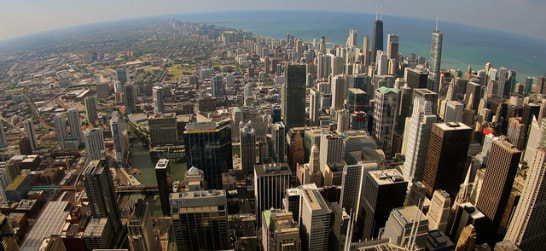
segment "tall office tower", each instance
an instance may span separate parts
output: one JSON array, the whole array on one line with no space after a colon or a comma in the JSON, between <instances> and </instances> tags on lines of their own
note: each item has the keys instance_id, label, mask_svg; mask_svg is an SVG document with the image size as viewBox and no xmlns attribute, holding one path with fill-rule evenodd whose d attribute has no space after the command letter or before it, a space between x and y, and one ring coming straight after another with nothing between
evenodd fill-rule
<instances>
[{"instance_id":1,"label":"tall office tower","mask_svg":"<svg viewBox=\"0 0 546 251\"><path fill-rule=\"evenodd\" d=\"M461 102L455 101L448 101L446 107L446 109L444 117L444 122L448 123L451 122L462 122L462 119L464 110L464 106Z\"/></svg>"},{"instance_id":2,"label":"tall office tower","mask_svg":"<svg viewBox=\"0 0 546 251\"><path fill-rule=\"evenodd\" d=\"M294 221L298 222L300 221L300 217L301 193L302 192L301 187L296 187L298 188L290 188L286 190L286 195L284 199L283 197L283 209L286 211L292 212Z\"/></svg>"},{"instance_id":3,"label":"tall office tower","mask_svg":"<svg viewBox=\"0 0 546 251\"><path fill-rule=\"evenodd\" d=\"M154 86L153 89L153 101L154 113L157 114L161 114L164 112L163 93L163 88L160 86Z\"/></svg>"},{"instance_id":4,"label":"tall office tower","mask_svg":"<svg viewBox=\"0 0 546 251\"><path fill-rule=\"evenodd\" d=\"M136 92L135 88L133 84L128 84L123 87L123 103L125 107L126 113L127 114L137 113L136 106Z\"/></svg>"},{"instance_id":5,"label":"tall office tower","mask_svg":"<svg viewBox=\"0 0 546 251\"><path fill-rule=\"evenodd\" d=\"M442 50L442 45L443 35L438 29L437 23L435 29L432 34L431 45L430 61L429 72L429 82L428 89L438 93L439 88L440 76L441 58Z\"/></svg>"},{"instance_id":6,"label":"tall office tower","mask_svg":"<svg viewBox=\"0 0 546 251\"><path fill-rule=\"evenodd\" d=\"M416 68L414 69L410 68L406 68L405 71L405 79L408 86L408 87L413 88L427 88L428 84L428 73Z\"/></svg>"},{"instance_id":7,"label":"tall office tower","mask_svg":"<svg viewBox=\"0 0 546 251\"><path fill-rule=\"evenodd\" d=\"M85 143L87 154L88 159L91 160L100 160L103 156L102 152L105 150L104 143L104 139L102 130L99 128L92 128L94 129L89 129L85 131Z\"/></svg>"},{"instance_id":8,"label":"tall office tower","mask_svg":"<svg viewBox=\"0 0 546 251\"><path fill-rule=\"evenodd\" d=\"M385 52L381 51L377 51L376 59L376 63L375 63L377 71L376 74L379 75L387 75L388 73L388 60L387 55Z\"/></svg>"},{"instance_id":9,"label":"tall office tower","mask_svg":"<svg viewBox=\"0 0 546 251\"><path fill-rule=\"evenodd\" d=\"M345 100L345 96L347 91L346 86L345 79L343 75L335 75L332 79L331 89L332 97L332 109L338 110L343 109L343 105Z\"/></svg>"},{"instance_id":10,"label":"tall office tower","mask_svg":"<svg viewBox=\"0 0 546 251\"><path fill-rule=\"evenodd\" d=\"M224 96L223 77L223 76L219 74L215 76L214 76L211 81L212 96L214 97L221 98Z\"/></svg>"},{"instance_id":11,"label":"tall office tower","mask_svg":"<svg viewBox=\"0 0 546 251\"><path fill-rule=\"evenodd\" d=\"M398 100L399 102L398 90L394 88L388 88L383 86L375 90L375 97L376 101L374 105L373 122L374 123L373 132L378 144L378 148L383 150L387 158L392 157L393 130L396 120L396 115L398 108Z\"/></svg>"},{"instance_id":12,"label":"tall office tower","mask_svg":"<svg viewBox=\"0 0 546 251\"><path fill-rule=\"evenodd\" d=\"M250 120L245 125L241 120L240 125L240 144L241 164L241 168L244 174L250 176L254 173L254 167L256 163L256 133Z\"/></svg>"},{"instance_id":13,"label":"tall office tower","mask_svg":"<svg viewBox=\"0 0 546 251\"><path fill-rule=\"evenodd\" d=\"M184 140L186 152L186 160L187 166L194 166L204 171L206 183L209 189L222 189L222 172L227 172L227 170L232 168L232 153L231 130L230 125L226 122L214 123L216 122L197 122L197 123L187 123L184 133Z\"/></svg>"},{"instance_id":14,"label":"tall office tower","mask_svg":"<svg viewBox=\"0 0 546 251\"><path fill-rule=\"evenodd\" d=\"M167 159L159 159L155 167L155 172L158 186L159 194L163 216L170 216L171 211L170 210L169 199L169 195L172 190L171 187L170 171L171 167L170 164L171 162ZM193 166L189 169L194 168Z\"/></svg>"},{"instance_id":15,"label":"tall office tower","mask_svg":"<svg viewBox=\"0 0 546 251\"><path fill-rule=\"evenodd\" d=\"M364 58L362 63L364 66L368 66L370 61L370 52L369 41L369 37L366 35L363 39L363 49Z\"/></svg>"},{"instance_id":16,"label":"tall office tower","mask_svg":"<svg viewBox=\"0 0 546 251\"><path fill-rule=\"evenodd\" d=\"M463 228L463 229L458 240L457 239L456 249L454 250L461 251L470 251L474 250L474 247L476 243L476 231L475 227L471 224Z\"/></svg>"},{"instance_id":17,"label":"tall office tower","mask_svg":"<svg viewBox=\"0 0 546 251\"><path fill-rule=\"evenodd\" d=\"M254 169L254 186L255 188L254 193L256 201L256 213L257 215L270 208L282 208L282 200L285 195L286 189L290 187L290 179L292 172L286 163L273 163L275 164L256 165ZM258 217L258 227L261 226L261 217Z\"/></svg>"},{"instance_id":18,"label":"tall office tower","mask_svg":"<svg viewBox=\"0 0 546 251\"><path fill-rule=\"evenodd\" d=\"M485 239L485 235L487 234L487 218L480 210L473 206L470 202L465 202L467 203L460 204L456 211L455 215L453 218L453 224L449 233L452 239L453 240L457 240L464 236L464 228L470 224L475 228L476 238L476 242L483 243Z\"/></svg>"},{"instance_id":19,"label":"tall office tower","mask_svg":"<svg viewBox=\"0 0 546 251\"><path fill-rule=\"evenodd\" d=\"M322 132L320 139L320 169L323 176L325 175L326 168L326 164L339 162L343 160L343 140L341 136L334 131L330 131L328 132Z\"/></svg>"},{"instance_id":20,"label":"tall office tower","mask_svg":"<svg viewBox=\"0 0 546 251\"><path fill-rule=\"evenodd\" d=\"M284 211L279 209L264 210L260 215L264 224L262 228L262 246L264 251L291 250L297 251L301 250L301 243L298 225L296 223L293 218L293 213Z\"/></svg>"},{"instance_id":21,"label":"tall office tower","mask_svg":"<svg viewBox=\"0 0 546 251\"><path fill-rule=\"evenodd\" d=\"M5 132L3 126L3 122L0 121L0 147L3 147L7 145L7 142ZM61 144L60 142L62 141L59 141L60 145Z\"/></svg>"},{"instance_id":22,"label":"tall office tower","mask_svg":"<svg viewBox=\"0 0 546 251\"><path fill-rule=\"evenodd\" d=\"M412 117L409 120L406 128L409 130L406 146L406 157L404 163L403 174L405 179L409 181L415 180L416 181L421 181L423 177L423 174L427 152L430 134L433 125L437 120L436 116L433 114L432 109L431 102L417 97L414 101Z\"/></svg>"},{"instance_id":23,"label":"tall office tower","mask_svg":"<svg viewBox=\"0 0 546 251\"><path fill-rule=\"evenodd\" d=\"M141 199L139 199L134 207L134 210L131 215L129 221L127 225L129 238L134 251L160 250L161 248L159 240L154 234L153 223L151 217L150 208L147 202Z\"/></svg>"},{"instance_id":24,"label":"tall office tower","mask_svg":"<svg viewBox=\"0 0 546 251\"><path fill-rule=\"evenodd\" d=\"M343 57L339 56L334 56L332 62L331 70L332 68L332 75L336 75L343 74L344 72L345 60Z\"/></svg>"},{"instance_id":25,"label":"tall office tower","mask_svg":"<svg viewBox=\"0 0 546 251\"><path fill-rule=\"evenodd\" d=\"M321 38L319 42L319 47L318 49L320 53L325 54L326 52L326 45L325 36L321 36Z\"/></svg>"},{"instance_id":26,"label":"tall office tower","mask_svg":"<svg viewBox=\"0 0 546 251\"><path fill-rule=\"evenodd\" d=\"M365 107L368 103L368 97L366 92L361 89L357 88L349 88L348 90L347 101L347 105L350 113L361 111L366 111Z\"/></svg>"},{"instance_id":27,"label":"tall office tower","mask_svg":"<svg viewBox=\"0 0 546 251\"><path fill-rule=\"evenodd\" d=\"M84 170L84 176L83 178L84 186L89 202L92 214L94 218L108 218L112 227L112 231L114 235L121 234L122 229L121 216L117 202L117 198L109 166L106 160L91 160Z\"/></svg>"},{"instance_id":28,"label":"tall office tower","mask_svg":"<svg viewBox=\"0 0 546 251\"><path fill-rule=\"evenodd\" d=\"M419 181L414 181L412 183L407 196L407 206L415 205L419 205L424 202L426 195L426 191L424 185Z\"/></svg>"},{"instance_id":29,"label":"tall office tower","mask_svg":"<svg viewBox=\"0 0 546 251\"><path fill-rule=\"evenodd\" d=\"M388 219L385 224L385 229L381 238L389 238L391 243L401 246L408 247L410 251L413 248L419 247L420 251L424 249L429 229L429 222L427 218L417 206L410 206L408 207L402 207L396 208L391 211Z\"/></svg>"},{"instance_id":30,"label":"tall office tower","mask_svg":"<svg viewBox=\"0 0 546 251\"><path fill-rule=\"evenodd\" d=\"M313 183L317 185L317 187L321 187L322 185L322 174L320 168L320 153L318 145L314 144L311 149L309 160L309 163L304 164L304 169L303 180L302 184L308 184Z\"/></svg>"},{"instance_id":31,"label":"tall office tower","mask_svg":"<svg viewBox=\"0 0 546 251\"><path fill-rule=\"evenodd\" d=\"M89 96L84 99L85 108L86 106L87 121L92 123L93 122L97 121L98 119L97 109L96 98L95 96Z\"/></svg>"},{"instance_id":32,"label":"tall office tower","mask_svg":"<svg viewBox=\"0 0 546 251\"><path fill-rule=\"evenodd\" d=\"M362 239L377 238L379 233L380 228L384 227L390 213L392 209L404 206L404 203L408 182L404 180L400 172L394 169L387 169L383 170L377 170L368 172L364 186L364 191L363 212L364 222Z\"/></svg>"},{"instance_id":33,"label":"tall office tower","mask_svg":"<svg viewBox=\"0 0 546 251\"><path fill-rule=\"evenodd\" d=\"M171 193L169 201L172 212L172 220L177 250L225 250L229 249L228 211L226 194L226 190L208 190L206 191L189 191L177 193Z\"/></svg>"},{"instance_id":34,"label":"tall office tower","mask_svg":"<svg viewBox=\"0 0 546 251\"><path fill-rule=\"evenodd\" d=\"M429 221L429 230L437 230L442 232L446 232L448 221L448 219L451 207L451 198L448 193L442 190L436 190L433 195L429 209L427 213L427 217Z\"/></svg>"},{"instance_id":35,"label":"tall office tower","mask_svg":"<svg viewBox=\"0 0 546 251\"><path fill-rule=\"evenodd\" d=\"M284 122L277 122L271 126L271 135L272 139L273 153L272 157L277 163L281 163L285 162L285 152L286 140L285 135L286 129L283 123Z\"/></svg>"},{"instance_id":36,"label":"tall office tower","mask_svg":"<svg viewBox=\"0 0 546 251\"><path fill-rule=\"evenodd\" d=\"M21 155L31 155L32 153L32 148L31 143L27 136L23 136L21 137L20 137L18 142L19 144L19 150Z\"/></svg>"},{"instance_id":37,"label":"tall office tower","mask_svg":"<svg viewBox=\"0 0 546 251\"><path fill-rule=\"evenodd\" d=\"M305 65L287 65L285 74L286 78L286 81L282 89L282 118L287 129L294 127L301 127L305 126L305 106L306 102L305 97L306 68Z\"/></svg>"},{"instance_id":38,"label":"tall office tower","mask_svg":"<svg viewBox=\"0 0 546 251\"><path fill-rule=\"evenodd\" d=\"M472 132L471 128L461 123L434 123L431 131L426 158L422 182L425 186L428 198L432 197L434 191L438 189L446 190L452 198L455 198L458 192L460 184L463 182L468 166L466 165L468 149Z\"/></svg>"},{"instance_id":39,"label":"tall office tower","mask_svg":"<svg viewBox=\"0 0 546 251\"><path fill-rule=\"evenodd\" d=\"M243 93L244 101L244 106L252 106L254 105L254 101L253 88L251 83L246 83L248 84L245 84Z\"/></svg>"},{"instance_id":40,"label":"tall office tower","mask_svg":"<svg viewBox=\"0 0 546 251\"><path fill-rule=\"evenodd\" d=\"M377 170L377 163L368 163L356 162L358 163L345 165L343 168L342 184L342 188L340 200L340 206L345 209L348 214L352 215L353 219L356 221L360 215L361 205L364 186L366 174L371 170Z\"/></svg>"},{"instance_id":41,"label":"tall office tower","mask_svg":"<svg viewBox=\"0 0 546 251\"><path fill-rule=\"evenodd\" d=\"M69 110L68 111L68 121L70 129L70 139L77 141L79 145L83 142L83 138L82 134L80 117L79 116L79 112L75 109L71 109Z\"/></svg>"},{"instance_id":42,"label":"tall office tower","mask_svg":"<svg viewBox=\"0 0 546 251\"><path fill-rule=\"evenodd\" d=\"M123 129L120 123L119 118L119 114L117 111L113 111L111 115L110 125L114 148L116 160L120 164L125 162L124 158L125 154L125 150L126 146L125 145L123 133Z\"/></svg>"},{"instance_id":43,"label":"tall office tower","mask_svg":"<svg viewBox=\"0 0 546 251\"><path fill-rule=\"evenodd\" d=\"M320 102L320 92L315 89L316 88L312 88L311 87L309 96L310 96L309 122L311 126L318 125L319 116Z\"/></svg>"},{"instance_id":44,"label":"tall office tower","mask_svg":"<svg viewBox=\"0 0 546 251\"><path fill-rule=\"evenodd\" d=\"M480 99L481 88L480 84L475 82L479 82L479 79L472 79L467 83L466 87L466 90L464 98L464 102L465 106L469 106L470 105L471 110L477 110L480 102L479 103Z\"/></svg>"},{"instance_id":45,"label":"tall office tower","mask_svg":"<svg viewBox=\"0 0 546 251\"><path fill-rule=\"evenodd\" d=\"M492 239L498 229L505 210L515 177L517 171L521 153L514 145L505 140L498 140L493 142L490 152L486 167L486 171L478 200L475 206L482 211L489 220L492 225L490 231Z\"/></svg>"},{"instance_id":46,"label":"tall office tower","mask_svg":"<svg viewBox=\"0 0 546 251\"><path fill-rule=\"evenodd\" d=\"M425 88L416 88L414 89L413 90L413 99L414 101L417 97L431 102L432 109L432 113L436 115L437 115L438 108L438 95L437 93Z\"/></svg>"},{"instance_id":47,"label":"tall office tower","mask_svg":"<svg viewBox=\"0 0 546 251\"><path fill-rule=\"evenodd\" d=\"M295 127L297 128L292 128L287 132L286 137L286 142L287 162L290 168L294 174L296 173L298 164L305 163L305 154L303 138L305 130L305 127Z\"/></svg>"},{"instance_id":48,"label":"tall office tower","mask_svg":"<svg viewBox=\"0 0 546 251\"><path fill-rule=\"evenodd\" d=\"M350 115L348 110L346 109L342 109L337 112L337 129L336 131L340 134L349 130L350 126Z\"/></svg>"},{"instance_id":49,"label":"tall office tower","mask_svg":"<svg viewBox=\"0 0 546 251\"><path fill-rule=\"evenodd\" d=\"M349 35L346 42L346 46L347 48L352 47L356 47L357 45L357 31L355 30L350 30L349 33Z\"/></svg>"},{"instance_id":50,"label":"tall office tower","mask_svg":"<svg viewBox=\"0 0 546 251\"><path fill-rule=\"evenodd\" d=\"M23 123L25 134L27 137L29 139L32 151L34 151L38 149L38 144L35 130L34 125L31 119L27 119L29 120L25 120Z\"/></svg>"},{"instance_id":51,"label":"tall office tower","mask_svg":"<svg viewBox=\"0 0 546 251\"><path fill-rule=\"evenodd\" d=\"M376 18L374 25L372 41L371 56L370 62L375 63L376 61L376 57L378 49L379 50L383 51L383 24L382 20Z\"/></svg>"},{"instance_id":52,"label":"tall office tower","mask_svg":"<svg viewBox=\"0 0 546 251\"><path fill-rule=\"evenodd\" d=\"M535 156L534 156L537 150L536 149L542 146L546 145L546 118L543 118L542 121L537 121L537 119L533 118L530 126L529 139L525 150L525 154L523 160L529 164L533 162Z\"/></svg>"},{"instance_id":53,"label":"tall office tower","mask_svg":"<svg viewBox=\"0 0 546 251\"><path fill-rule=\"evenodd\" d=\"M518 149L522 150L526 147L528 140L529 129L531 126L533 119L539 119L540 111L541 107L540 104L532 103L526 103L528 104L524 104L523 110L522 119L521 121L524 126L522 129L518 142L519 142L517 146L519 148Z\"/></svg>"},{"instance_id":54,"label":"tall office tower","mask_svg":"<svg viewBox=\"0 0 546 251\"><path fill-rule=\"evenodd\" d=\"M128 69L119 69L116 71L117 81L118 81L123 85L129 81L130 80L129 73Z\"/></svg>"},{"instance_id":55,"label":"tall office tower","mask_svg":"<svg viewBox=\"0 0 546 251\"><path fill-rule=\"evenodd\" d=\"M391 59L398 60L399 48L399 36L396 34L388 34L387 38L388 54L388 59Z\"/></svg>"},{"instance_id":56,"label":"tall office tower","mask_svg":"<svg viewBox=\"0 0 546 251\"><path fill-rule=\"evenodd\" d=\"M546 237L546 232L543 231L546 220L546 216L544 212L546 212L546 180L543 179L546 177L546 150L543 148L538 148L527 173L526 182L518 204L511 221L504 239L512 242L517 245L523 250L546 250L546 242L544 241Z\"/></svg>"},{"instance_id":57,"label":"tall office tower","mask_svg":"<svg viewBox=\"0 0 546 251\"><path fill-rule=\"evenodd\" d=\"M333 55L329 54L319 54L318 58L317 67L317 79L328 79L332 71L332 67Z\"/></svg>"},{"instance_id":58,"label":"tall office tower","mask_svg":"<svg viewBox=\"0 0 546 251\"><path fill-rule=\"evenodd\" d=\"M67 145L65 142L68 137L67 132L66 123L66 119L65 114L57 113L54 118L55 130L58 141L59 144L62 150L67 150Z\"/></svg>"},{"instance_id":59,"label":"tall office tower","mask_svg":"<svg viewBox=\"0 0 546 251\"><path fill-rule=\"evenodd\" d=\"M318 190L315 185L311 185L302 187L301 212L301 220L300 224L302 233L302 250L328 250L328 240L332 225L331 218L331 211L323 197Z\"/></svg>"}]
</instances>

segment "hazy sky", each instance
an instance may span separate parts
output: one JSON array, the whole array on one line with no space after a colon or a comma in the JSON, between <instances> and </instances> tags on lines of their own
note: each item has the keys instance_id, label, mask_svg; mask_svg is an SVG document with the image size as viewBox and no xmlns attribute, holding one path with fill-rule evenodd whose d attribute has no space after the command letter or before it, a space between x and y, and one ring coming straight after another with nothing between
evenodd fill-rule
<instances>
[{"instance_id":1,"label":"hazy sky","mask_svg":"<svg viewBox=\"0 0 546 251\"><path fill-rule=\"evenodd\" d=\"M0 40L3 40L37 32L83 24L132 18L196 12L208 12L242 10L324 10L375 13L378 5L381 14L435 19L438 14L440 22L445 21L466 24L516 33L539 38L546 40L546 0L382 0L343 0L339 1L327 0L275 0L271 1L251 0L90 0L86 1L76 0L0 0Z\"/></svg>"}]
</instances>

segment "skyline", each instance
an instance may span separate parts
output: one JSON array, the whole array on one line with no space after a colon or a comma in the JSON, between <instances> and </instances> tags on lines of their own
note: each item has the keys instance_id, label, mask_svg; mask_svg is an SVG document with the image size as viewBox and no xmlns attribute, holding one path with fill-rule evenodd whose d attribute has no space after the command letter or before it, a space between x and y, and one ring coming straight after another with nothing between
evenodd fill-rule
<instances>
[{"instance_id":1,"label":"skyline","mask_svg":"<svg viewBox=\"0 0 546 251\"><path fill-rule=\"evenodd\" d=\"M470 0L429 2L425 0L406 1L400 2L367 0L363 1L351 0L342 5L332 5L327 0L293 2L285 0L273 2L257 3L247 0L225 2L216 0L189 3L166 0L151 2L139 0L133 1L124 0L112 2L101 0L89 2L75 2L62 0L52 3L35 0L25 1L4 0L3 7L0 11L0 41L6 40L36 33L89 24L138 18L197 13L228 12L230 11L293 10L349 12L386 15L417 18L433 20L438 16L441 22L455 23L508 32L544 40L546 40L546 32L542 32L541 24L546 22L546 2L535 0L509 0L474 2Z\"/></svg>"}]
</instances>

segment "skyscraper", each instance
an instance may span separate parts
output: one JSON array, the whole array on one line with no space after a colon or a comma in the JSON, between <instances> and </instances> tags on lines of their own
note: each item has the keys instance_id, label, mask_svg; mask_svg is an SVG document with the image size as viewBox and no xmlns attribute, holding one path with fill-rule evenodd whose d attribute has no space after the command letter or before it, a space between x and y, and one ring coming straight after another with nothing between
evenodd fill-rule
<instances>
[{"instance_id":1,"label":"skyscraper","mask_svg":"<svg viewBox=\"0 0 546 251\"><path fill-rule=\"evenodd\" d=\"M171 188L170 171L170 161L167 159L159 159L155 167L155 172L156 176L160 199L162 212L164 216L170 216L171 212L169 202L169 195L172 190Z\"/></svg>"},{"instance_id":2,"label":"skyscraper","mask_svg":"<svg viewBox=\"0 0 546 251\"><path fill-rule=\"evenodd\" d=\"M184 140L186 152L186 162L189 167L194 166L204 171L205 179L209 189L222 189L222 172L227 172L227 170L232 168L232 156L231 127L227 122L223 121L218 123L212 122L206 122L188 123L185 128L184 135Z\"/></svg>"},{"instance_id":3,"label":"skyscraper","mask_svg":"<svg viewBox=\"0 0 546 251\"><path fill-rule=\"evenodd\" d=\"M371 57L370 62L375 63L376 61L377 51L379 50L383 51L383 24L382 20L376 18L375 22L374 23L373 36L372 40Z\"/></svg>"},{"instance_id":4,"label":"skyscraper","mask_svg":"<svg viewBox=\"0 0 546 251\"><path fill-rule=\"evenodd\" d=\"M402 207L405 199L407 186L408 182L404 180L401 174L396 169L387 169L383 170L378 170L367 172L366 179L364 186L364 191L363 212L364 222L362 239L377 238L379 233L379 229L385 226L385 224L392 209Z\"/></svg>"},{"instance_id":5,"label":"skyscraper","mask_svg":"<svg viewBox=\"0 0 546 251\"><path fill-rule=\"evenodd\" d=\"M66 150L67 146L66 148L65 140L68 138L66 124L66 118L64 114L59 113L57 114L56 114L54 118L55 130L58 141L59 144L62 150Z\"/></svg>"},{"instance_id":6,"label":"skyscraper","mask_svg":"<svg viewBox=\"0 0 546 251\"><path fill-rule=\"evenodd\" d=\"M328 240L332 225L331 211L323 197L314 184L306 185L302 188L301 211L301 219L302 243L302 250L328 250Z\"/></svg>"},{"instance_id":7,"label":"skyscraper","mask_svg":"<svg viewBox=\"0 0 546 251\"><path fill-rule=\"evenodd\" d=\"M132 246L134 251L138 251L157 250L161 249L159 238L156 238L154 231L153 224L151 217L149 204L140 198L136 204L133 212L131 216L127 225L129 237Z\"/></svg>"},{"instance_id":8,"label":"skyscraper","mask_svg":"<svg viewBox=\"0 0 546 251\"><path fill-rule=\"evenodd\" d=\"M265 210L261 215L263 224L262 229L262 245L264 251L288 250L301 251L301 243L298 225L296 223L293 218L293 213L277 209Z\"/></svg>"},{"instance_id":9,"label":"skyscraper","mask_svg":"<svg viewBox=\"0 0 546 251\"><path fill-rule=\"evenodd\" d=\"M153 101L154 113L157 114L161 114L164 112L163 95L163 88L160 86L157 86L153 87Z\"/></svg>"},{"instance_id":10,"label":"skyscraper","mask_svg":"<svg viewBox=\"0 0 546 251\"><path fill-rule=\"evenodd\" d=\"M213 97L222 98L223 98L224 94L223 77L222 75L216 75L212 78L211 82L211 86L212 92Z\"/></svg>"},{"instance_id":11,"label":"skyscraper","mask_svg":"<svg viewBox=\"0 0 546 251\"><path fill-rule=\"evenodd\" d=\"M34 125L31 119L23 121L23 124L25 132L25 134L27 137L29 139L32 151L37 150L38 148L38 144L35 130Z\"/></svg>"},{"instance_id":12,"label":"skyscraper","mask_svg":"<svg viewBox=\"0 0 546 251\"><path fill-rule=\"evenodd\" d=\"M388 59L391 59L398 60L399 46L399 36L396 34L388 34L387 40L388 52Z\"/></svg>"},{"instance_id":13,"label":"skyscraper","mask_svg":"<svg viewBox=\"0 0 546 251\"><path fill-rule=\"evenodd\" d=\"M206 191L189 191L177 193L171 193L169 201L172 212L172 216L173 228L176 241L177 250L225 250L229 249L228 211L226 194L226 190L208 190Z\"/></svg>"},{"instance_id":14,"label":"skyscraper","mask_svg":"<svg viewBox=\"0 0 546 251\"><path fill-rule=\"evenodd\" d=\"M75 141L79 144L83 143L83 139L81 125L81 121L79 116L79 112L75 109L71 109L69 110L68 111L68 119L70 130L70 139L74 140Z\"/></svg>"},{"instance_id":15,"label":"skyscraper","mask_svg":"<svg viewBox=\"0 0 546 251\"><path fill-rule=\"evenodd\" d=\"M431 204L427 213L427 217L429 221L429 230L437 230L442 232L446 232L449 214L450 214L451 204L451 198L448 193L442 190L437 190L433 192L433 196L431 200Z\"/></svg>"},{"instance_id":16,"label":"skyscraper","mask_svg":"<svg viewBox=\"0 0 546 251\"><path fill-rule=\"evenodd\" d=\"M254 170L254 167L256 163L256 132L252 126L252 122L248 121L245 125L242 120L240 123L240 146L241 164L241 168L244 174L249 176L253 174Z\"/></svg>"},{"instance_id":17,"label":"skyscraper","mask_svg":"<svg viewBox=\"0 0 546 251\"><path fill-rule=\"evenodd\" d=\"M285 129L283 122L276 122L278 123L274 123L271 127L271 138L273 149L272 158L273 156L274 161L278 163L281 163L285 162L285 148L286 144Z\"/></svg>"},{"instance_id":18,"label":"skyscraper","mask_svg":"<svg viewBox=\"0 0 546 251\"><path fill-rule=\"evenodd\" d=\"M494 141L490 151L486 167L486 171L476 206L476 207L482 211L492 224L490 230L490 240L497 231L503 216L517 171L521 153L514 145L503 139Z\"/></svg>"},{"instance_id":19,"label":"skyscraper","mask_svg":"<svg viewBox=\"0 0 546 251\"><path fill-rule=\"evenodd\" d=\"M120 210L117 204L117 198L108 164L105 160L93 160L85 167L83 180L86 193L88 197L91 210L93 217L98 218L108 218L110 222L114 234L120 234L122 226Z\"/></svg>"},{"instance_id":20,"label":"skyscraper","mask_svg":"<svg viewBox=\"0 0 546 251\"><path fill-rule=\"evenodd\" d=\"M467 154L471 136L472 130L471 128L461 123L434 123L431 130L422 181L425 186L428 198L432 197L434 191L438 189L442 189L449 193L452 198L455 198L458 192L460 184L463 182L467 169L466 163L467 159Z\"/></svg>"},{"instance_id":21,"label":"skyscraper","mask_svg":"<svg viewBox=\"0 0 546 251\"><path fill-rule=\"evenodd\" d=\"M429 83L428 87L431 91L438 92L439 88L440 74L441 61L442 47L443 34L438 30L438 26L437 24L432 34L431 43L430 63L429 70Z\"/></svg>"},{"instance_id":22,"label":"skyscraper","mask_svg":"<svg viewBox=\"0 0 546 251\"><path fill-rule=\"evenodd\" d=\"M256 215L261 215L263 211L273 207L274 208L282 208L282 200L285 196L286 189L290 187L290 179L292 172L286 163L274 163L272 164L256 165L254 168L254 184L255 188L254 190L256 210ZM258 222L258 226L261 226L261 217L257 218Z\"/></svg>"},{"instance_id":23,"label":"skyscraper","mask_svg":"<svg viewBox=\"0 0 546 251\"><path fill-rule=\"evenodd\" d=\"M103 131L99 128L92 128L94 129L90 129L86 130L85 135L85 142L87 154L89 160L100 160L102 157L102 153L105 149L104 144Z\"/></svg>"},{"instance_id":24,"label":"skyscraper","mask_svg":"<svg viewBox=\"0 0 546 251\"><path fill-rule=\"evenodd\" d=\"M110 125L112 136L114 146L115 156L118 163L124 163L125 149L125 144L123 134L123 130L119 120L119 114L117 111L113 111L111 115L112 117L110 121Z\"/></svg>"},{"instance_id":25,"label":"skyscraper","mask_svg":"<svg viewBox=\"0 0 546 251\"><path fill-rule=\"evenodd\" d=\"M370 170L377 170L377 163L368 163L356 162L358 163L345 165L343 170L342 185L342 189L340 201L340 206L345 209L348 214L352 214L355 219L360 215L362 205L361 204L366 175Z\"/></svg>"},{"instance_id":26,"label":"skyscraper","mask_svg":"<svg viewBox=\"0 0 546 251\"><path fill-rule=\"evenodd\" d=\"M376 101L374 105L373 122L374 123L373 132L378 144L378 148L382 149L387 157L392 157L393 129L396 121L396 115L398 108L398 103L399 99L398 90L394 88L383 87L376 89L375 96Z\"/></svg>"},{"instance_id":27,"label":"skyscraper","mask_svg":"<svg viewBox=\"0 0 546 251\"><path fill-rule=\"evenodd\" d=\"M339 162L343 160L343 140L340 135L333 131L323 132L320 139L320 169L323 176L324 177L326 170L326 165L330 163L334 163Z\"/></svg>"},{"instance_id":28,"label":"skyscraper","mask_svg":"<svg viewBox=\"0 0 546 251\"><path fill-rule=\"evenodd\" d=\"M546 250L546 241L545 243L546 233L544 230L544 222L546 222L546 181L544 177L546 177L546 150L540 147L536 152L533 161L530 165L529 170L527 174L526 183L523 190L517 207L514 213L506 234L504 239L512 242L517 245L523 250Z\"/></svg>"},{"instance_id":29,"label":"skyscraper","mask_svg":"<svg viewBox=\"0 0 546 251\"><path fill-rule=\"evenodd\" d=\"M432 128L432 124L436 122L437 118L432 112L432 107L430 102L420 98L415 98L413 108L413 113L406 126L406 130L409 130L406 146L406 152L403 171L404 178L409 181L413 180L418 181L422 180L427 152L430 133Z\"/></svg>"},{"instance_id":30,"label":"skyscraper","mask_svg":"<svg viewBox=\"0 0 546 251\"><path fill-rule=\"evenodd\" d=\"M88 122L94 122L98 120L97 107L96 101L96 97L94 96L89 96L84 99L84 103L86 108L87 118Z\"/></svg>"},{"instance_id":31,"label":"skyscraper","mask_svg":"<svg viewBox=\"0 0 546 251\"><path fill-rule=\"evenodd\" d=\"M282 117L287 130L293 127L301 127L305 126L305 107L306 103L305 96L306 90L305 86L306 78L306 65L287 65L285 73L286 81L282 88L282 97L281 101L282 105Z\"/></svg>"},{"instance_id":32,"label":"skyscraper","mask_svg":"<svg viewBox=\"0 0 546 251\"><path fill-rule=\"evenodd\" d=\"M429 222L427 218L417 206L409 206L407 207L400 207L392 210L385 224L385 229L382 238L389 238L391 243L401 246L408 247L418 247L422 250L424 250L429 228Z\"/></svg>"},{"instance_id":33,"label":"skyscraper","mask_svg":"<svg viewBox=\"0 0 546 251\"><path fill-rule=\"evenodd\" d=\"M332 109L337 110L343 109L344 101L345 101L345 97L347 94L345 79L343 75L335 75L332 79L331 89L332 97Z\"/></svg>"},{"instance_id":34,"label":"skyscraper","mask_svg":"<svg viewBox=\"0 0 546 251\"><path fill-rule=\"evenodd\" d=\"M125 83L129 81L129 71L126 69L118 69L116 72L117 80L121 83L122 87Z\"/></svg>"},{"instance_id":35,"label":"skyscraper","mask_svg":"<svg viewBox=\"0 0 546 251\"><path fill-rule=\"evenodd\" d=\"M3 147L7 145L7 142L5 132L3 126L3 122L0 121L0 147Z\"/></svg>"},{"instance_id":36,"label":"skyscraper","mask_svg":"<svg viewBox=\"0 0 546 251\"><path fill-rule=\"evenodd\" d=\"M126 113L127 114L137 113L136 112L136 92L135 88L133 84L127 84L123 86L123 103L125 107Z\"/></svg>"},{"instance_id":37,"label":"skyscraper","mask_svg":"<svg viewBox=\"0 0 546 251\"><path fill-rule=\"evenodd\" d=\"M370 52L369 41L369 37L366 35L363 39L363 46L364 62L361 62L366 66L368 66L370 61Z\"/></svg>"}]
</instances>

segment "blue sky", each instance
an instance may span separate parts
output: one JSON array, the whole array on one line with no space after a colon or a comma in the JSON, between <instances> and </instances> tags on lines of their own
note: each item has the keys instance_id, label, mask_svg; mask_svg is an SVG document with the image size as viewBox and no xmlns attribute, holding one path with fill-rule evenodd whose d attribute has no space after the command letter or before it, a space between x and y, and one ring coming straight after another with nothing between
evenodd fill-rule
<instances>
[{"instance_id":1,"label":"blue sky","mask_svg":"<svg viewBox=\"0 0 546 251\"><path fill-rule=\"evenodd\" d=\"M381 0L344 0L340 1L324 0L284 0L266 1L244 0L94 0L90 1L72 0L0 0L0 40L3 40L42 31L91 23L132 18L199 12L209 12L243 10L323 10L375 13L377 9L381 14L434 19L438 15L441 22L445 21L501 30L538 38L546 40L546 0Z\"/></svg>"}]
</instances>

